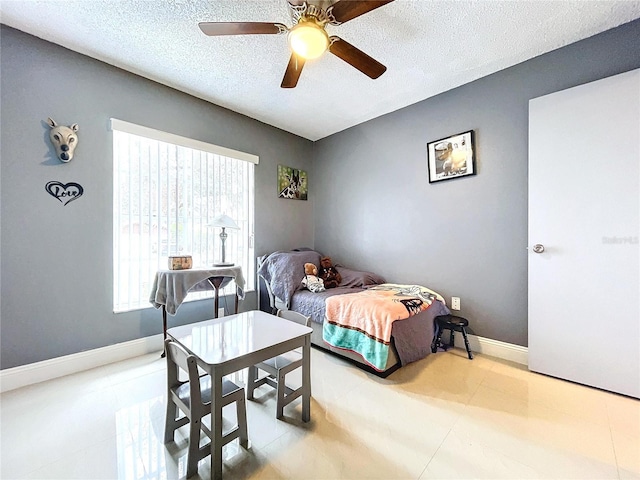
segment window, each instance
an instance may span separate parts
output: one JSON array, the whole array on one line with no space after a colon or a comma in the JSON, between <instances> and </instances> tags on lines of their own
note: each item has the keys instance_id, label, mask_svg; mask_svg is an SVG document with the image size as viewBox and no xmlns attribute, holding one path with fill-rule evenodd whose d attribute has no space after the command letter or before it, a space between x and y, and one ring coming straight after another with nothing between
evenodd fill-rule
<instances>
[{"instance_id":1,"label":"window","mask_svg":"<svg viewBox=\"0 0 640 480\"><path fill-rule=\"evenodd\" d=\"M191 139L112 119L114 170L114 221L113 225L114 279L114 311L119 312L150 307L149 299L156 271L168 268L168 255L192 255L194 267L210 265L219 260L221 248L219 230L208 225L216 215L224 213L233 218L241 230L229 230L226 242L226 258L242 266L247 289L254 289L254 256L253 239L254 217L254 164L258 164L258 157ZM187 300L211 297L212 291L189 294Z\"/></svg>"}]
</instances>

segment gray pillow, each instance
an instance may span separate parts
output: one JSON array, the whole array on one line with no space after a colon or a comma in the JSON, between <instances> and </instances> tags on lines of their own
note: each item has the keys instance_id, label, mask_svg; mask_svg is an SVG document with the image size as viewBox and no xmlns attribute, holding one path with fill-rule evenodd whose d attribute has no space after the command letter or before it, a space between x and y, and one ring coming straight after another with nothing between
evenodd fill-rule
<instances>
[{"instance_id":1,"label":"gray pillow","mask_svg":"<svg viewBox=\"0 0 640 480\"><path fill-rule=\"evenodd\" d=\"M355 270L340 266L336 266L336 267L342 278L340 286L351 287L361 287L369 285L374 285L381 284L386 282L384 278L374 273Z\"/></svg>"}]
</instances>

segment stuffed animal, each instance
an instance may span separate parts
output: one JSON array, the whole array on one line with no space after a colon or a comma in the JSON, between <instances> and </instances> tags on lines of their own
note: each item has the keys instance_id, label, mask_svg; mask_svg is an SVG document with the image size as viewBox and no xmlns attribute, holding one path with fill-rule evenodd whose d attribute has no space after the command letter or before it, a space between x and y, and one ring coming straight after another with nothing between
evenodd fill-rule
<instances>
[{"instance_id":1,"label":"stuffed animal","mask_svg":"<svg viewBox=\"0 0 640 480\"><path fill-rule=\"evenodd\" d=\"M330 257L322 257L320 261L321 267L320 265L319 277L323 280L325 289L334 288L338 286L342 280L341 276L337 270L332 264L332 261Z\"/></svg>"},{"instance_id":2,"label":"stuffed animal","mask_svg":"<svg viewBox=\"0 0 640 480\"><path fill-rule=\"evenodd\" d=\"M317 276L318 272L317 268L314 264L310 263L305 263L304 267L305 275L302 281L302 285L310 291L314 293L321 292L325 290L324 284L322 279Z\"/></svg>"}]
</instances>

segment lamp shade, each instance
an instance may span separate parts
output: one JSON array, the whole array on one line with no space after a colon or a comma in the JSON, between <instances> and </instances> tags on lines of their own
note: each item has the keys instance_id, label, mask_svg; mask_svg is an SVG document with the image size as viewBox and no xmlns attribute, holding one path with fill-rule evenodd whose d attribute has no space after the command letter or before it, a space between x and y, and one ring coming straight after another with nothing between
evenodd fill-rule
<instances>
[{"instance_id":1,"label":"lamp shade","mask_svg":"<svg viewBox=\"0 0 640 480\"><path fill-rule=\"evenodd\" d=\"M232 218L225 214L221 214L216 216L209 224L209 226L214 227L220 227L234 229L238 229L240 228L237 224Z\"/></svg>"}]
</instances>

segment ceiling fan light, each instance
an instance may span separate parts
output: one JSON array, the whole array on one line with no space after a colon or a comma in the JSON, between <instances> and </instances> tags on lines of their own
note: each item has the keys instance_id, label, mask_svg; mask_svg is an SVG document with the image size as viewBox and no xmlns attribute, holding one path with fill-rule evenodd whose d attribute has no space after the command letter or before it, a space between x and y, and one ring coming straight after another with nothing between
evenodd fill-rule
<instances>
[{"instance_id":1,"label":"ceiling fan light","mask_svg":"<svg viewBox=\"0 0 640 480\"><path fill-rule=\"evenodd\" d=\"M307 22L301 22L291 29L288 35L288 39L291 49L297 54L306 59L313 59L318 57L325 52L329 45L329 38L325 30L314 22L309 21Z\"/></svg>"}]
</instances>

